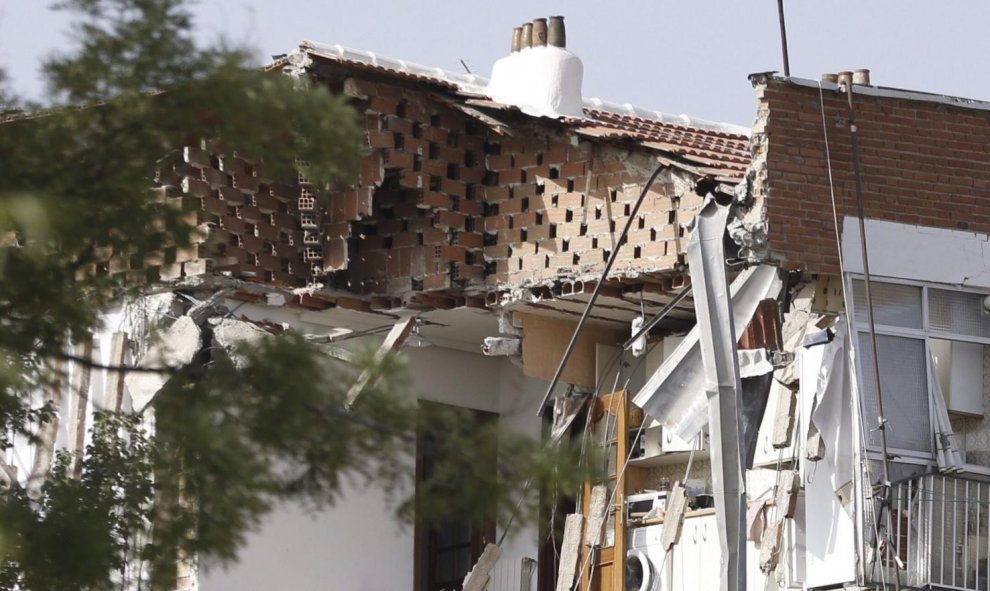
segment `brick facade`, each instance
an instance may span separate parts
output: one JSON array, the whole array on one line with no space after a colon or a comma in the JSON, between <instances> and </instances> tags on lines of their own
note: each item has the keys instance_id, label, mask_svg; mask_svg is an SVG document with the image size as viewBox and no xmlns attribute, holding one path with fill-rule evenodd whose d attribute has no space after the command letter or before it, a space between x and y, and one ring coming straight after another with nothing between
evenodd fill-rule
<instances>
[{"instance_id":1,"label":"brick facade","mask_svg":"<svg viewBox=\"0 0 990 591\"><path fill-rule=\"evenodd\" d=\"M934 100L913 100L857 93L853 94L860 150L865 217L911 224L990 233L990 111L951 105ZM823 273L839 273L819 88L760 76L755 81L761 106L753 145L763 144L766 154L764 178L758 178L755 195L765 194L771 256L781 259L787 268ZM847 97L832 89L823 91L825 117L838 216L856 215L855 191Z\"/></svg>"},{"instance_id":2,"label":"brick facade","mask_svg":"<svg viewBox=\"0 0 990 591\"><path fill-rule=\"evenodd\" d=\"M285 286L301 286L318 282L330 288L389 300L403 306L415 294L435 291L474 295L521 286L551 285L558 280L593 279L600 274L646 180L656 166L657 150L635 141L646 139L642 119L613 116L612 128L595 128L592 138L575 133L575 122L528 117L516 111L500 113L501 124L446 97L427 85L344 71L312 78L348 96L364 123L367 141L356 185L329 192L319 191L304 179L291 185L269 182L255 164L208 149L189 147L167 162L158 176L168 195L189 212L190 221L210 233L198 250L168 259L160 272L163 279L217 272L244 279ZM684 270L684 225L702 205L694 185L712 174L671 165L651 187L613 270L612 277L672 274ZM695 130L677 131L704 145L708 165L722 180L739 177L747 161L737 155L745 137ZM707 155L733 150L723 169ZM588 121L576 120L586 133Z\"/></svg>"}]
</instances>

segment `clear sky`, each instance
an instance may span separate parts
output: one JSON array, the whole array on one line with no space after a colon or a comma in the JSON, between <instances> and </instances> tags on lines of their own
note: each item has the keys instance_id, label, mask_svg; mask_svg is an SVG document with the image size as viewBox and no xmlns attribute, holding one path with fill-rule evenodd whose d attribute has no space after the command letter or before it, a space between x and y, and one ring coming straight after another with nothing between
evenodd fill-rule
<instances>
[{"instance_id":1,"label":"clear sky","mask_svg":"<svg viewBox=\"0 0 990 591\"><path fill-rule=\"evenodd\" d=\"M259 65L273 54L287 53L303 39L339 44L427 65L461 71L461 59L476 73L487 76L494 61L507 53L512 27L528 19L560 14L566 18L569 48L585 62L584 96L749 126L754 114L754 96L746 76L750 73L782 69L776 0L633 0L621 2L514 0L351 1L313 0L202 0L194 5L199 35L205 42L222 38L255 48ZM874 84L990 100L990 2L971 0L920 1L916 0L785 0L791 68L793 76L816 79L823 72L870 67ZM36 72L39 58L66 45L66 16L49 12L47 0L0 0L0 62L21 94L37 97L42 88Z\"/></svg>"}]
</instances>

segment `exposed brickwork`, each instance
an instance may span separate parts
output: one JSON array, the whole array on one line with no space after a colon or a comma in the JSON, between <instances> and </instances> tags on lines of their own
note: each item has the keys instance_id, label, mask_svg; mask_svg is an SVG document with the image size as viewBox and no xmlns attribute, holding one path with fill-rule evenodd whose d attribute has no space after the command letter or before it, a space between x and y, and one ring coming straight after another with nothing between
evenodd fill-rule
<instances>
[{"instance_id":1,"label":"exposed brickwork","mask_svg":"<svg viewBox=\"0 0 990 591\"><path fill-rule=\"evenodd\" d=\"M866 217L906 223L990 233L990 112L923 101L854 94L861 159L863 195ZM825 273L838 273L838 261L818 90L773 79L758 87L761 106L768 113L765 128L767 142L766 183L771 254L783 259L787 267ZM855 215L855 190L846 96L825 90L825 113L839 221L845 215Z\"/></svg>"},{"instance_id":2,"label":"exposed brickwork","mask_svg":"<svg viewBox=\"0 0 990 591\"><path fill-rule=\"evenodd\" d=\"M629 143L631 129L618 139L576 133L573 124L512 114L509 131L461 108L429 87L372 77L353 71L337 71L316 80L345 93L363 119L367 144L355 185L321 193L304 179L290 185L270 182L256 165L214 149L190 147L164 165L158 176L168 199L188 213L189 221L208 231L196 249L161 257L162 279L217 272L259 282L298 286L319 282L362 295L404 300L420 292L449 292L468 296L514 287L551 284L560 279L595 278L603 268L647 178L656 165L655 149ZM693 189L701 175L679 166L662 173L646 198L613 269L613 276L660 275L682 270L685 243L683 225L691 219L703 202ZM699 131L685 135L686 150L725 158L727 175L737 174L739 140ZM683 132L665 124L663 135L654 128L650 137L671 140ZM616 117L609 125L617 129L627 126L629 118Z\"/></svg>"},{"instance_id":3,"label":"exposed brickwork","mask_svg":"<svg viewBox=\"0 0 990 591\"><path fill-rule=\"evenodd\" d=\"M209 272L226 272L241 278L290 286L306 285L314 277L312 264L323 260L323 240L318 231L326 212L316 205L314 190L304 182L291 185L271 182L264 178L255 164L234 156L223 155L217 146L208 145L203 148L187 147L164 164L158 172L158 181L170 196L166 200L187 212L189 222L197 224L203 231L198 249L186 251L180 249L170 256L167 249L159 271L162 279L199 275Z\"/></svg>"}]
</instances>

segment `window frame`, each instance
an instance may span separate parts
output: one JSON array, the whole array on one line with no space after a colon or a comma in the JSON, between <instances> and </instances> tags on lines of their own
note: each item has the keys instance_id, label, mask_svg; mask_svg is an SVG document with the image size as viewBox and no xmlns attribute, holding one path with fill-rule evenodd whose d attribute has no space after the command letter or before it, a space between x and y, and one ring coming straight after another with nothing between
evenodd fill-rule
<instances>
[{"instance_id":1,"label":"window frame","mask_svg":"<svg viewBox=\"0 0 990 591\"><path fill-rule=\"evenodd\" d=\"M928 361L931 357L931 340L956 341L990 346L990 337L981 337L945 331L932 331L930 327L929 308L929 290L934 289L977 294L983 296L990 295L986 289L899 278L870 276L871 284L890 284L917 287L921 289L921 328L912 328L882 324L875 321L875 333L880 335L918 339L923 340L926 358L924 369L927 380L929 423L932 439L932 451L928 453L908 449L888 447L888 453L900 456L899 462L933 464L935 460L934 424L935 420L933 403L934 383L938 378L931 373ZM865 281L865 276L861 273L847 273L844 285L849 295L847 302L850 308L847 312L853 331L851 342L854 352L858 347L860 334L868 335L870 331L868 322L857 322L857 310L855 303L854 281ZM859 411L861 415L865 414L862 383L864 374L862 367L863 355L856 353L855 358L858 389L860 394ZM880 447L870 444L868 435L864 433L864 446L869 457L880 457ZM874 426L864 424L864 429L872 429Z\"/></svg>"}]
</instances>

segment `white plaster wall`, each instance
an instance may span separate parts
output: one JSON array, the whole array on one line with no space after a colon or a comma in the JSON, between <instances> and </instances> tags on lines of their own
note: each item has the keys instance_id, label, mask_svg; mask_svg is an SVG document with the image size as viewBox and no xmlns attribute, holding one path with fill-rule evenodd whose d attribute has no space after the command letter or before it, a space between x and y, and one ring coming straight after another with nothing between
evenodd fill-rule
<instances>
[{"instance_id":1,"label":"white plaster wall","mask_svg":"<svg viewBox=\"0 0 990 591\"><path fill-rule=\"evenodd\" d=\"M500 428L509 433L537 438L541 435L542 419L537 416L538 408L548 385L546 381L525 377L520 368L514 365L507 359L500 359ZM534 525L523 527L518 522L510 527L502 546L503 554L493 574L493 580L498 582L511 580L518 580L522 558L538 559L538 527ZM497 535L501 537L504 529L498 528ZM492 591L503 591L497 588Z\"/></svg>"},{"instance_id":2,"label":"white plaster wall","mask_svg":"<svg viewBox=\"0 0 990 591\"><path fill-rule=\"evenodd\" d=\"M216 569L202 574L200 588L204 591L235 589L246 591L280 589L308 590L405 591L414 587L414 532L412 526L400 526L392 517L394 512L379 489L348 486L338 502L330 509L313 513L296 504L281 505L267 518L259 530L250 534L238 563L225 570ZM507 360L438 347L406 348L402 354L409 363L413 391L421 399L450 404L501 414L500 425L508 431L539 437L541 421L535 413L546 382L523 377L521 370ZM522 557L537 558L536 527L521 528L517 524L504 544L499 569L517 569ZM414 463L410 460L409 475L414 474Z\"/></svg>"},{"instance_id":3,"label":"white plaster wall","mask_svg":"<svg viewBox=\"0 0 990 591\"><path fill-rule=\"evenodd\" d=\"M942 229L870 219L865 219L864 224L866 232L870 271L877 277L901 278L975 287L990 287L990 241L987 235L967 231ZM846 216L844 220L842 237L845 271L849 273L863 273L858 218Z\"/></svg>"},{"instance_id":4,"label":"white plaster wall","mask_svg":"<svg viewBox=\"0 0 990 591\"><path fill-rule=\"evenodd\" d=\"M413 576L413 527L401 527L391 516L391 509L379 489L347 486L341 501L332 509L313 513L298 504L284 504L271 513L258 531L250 535L237 563L227 570L213 569L200 573L200 589L204 591L237 589L242 591L286 589L301 591L333 590L348 591L404 591L412 588Z\"/></svg>"}]
</instances>

